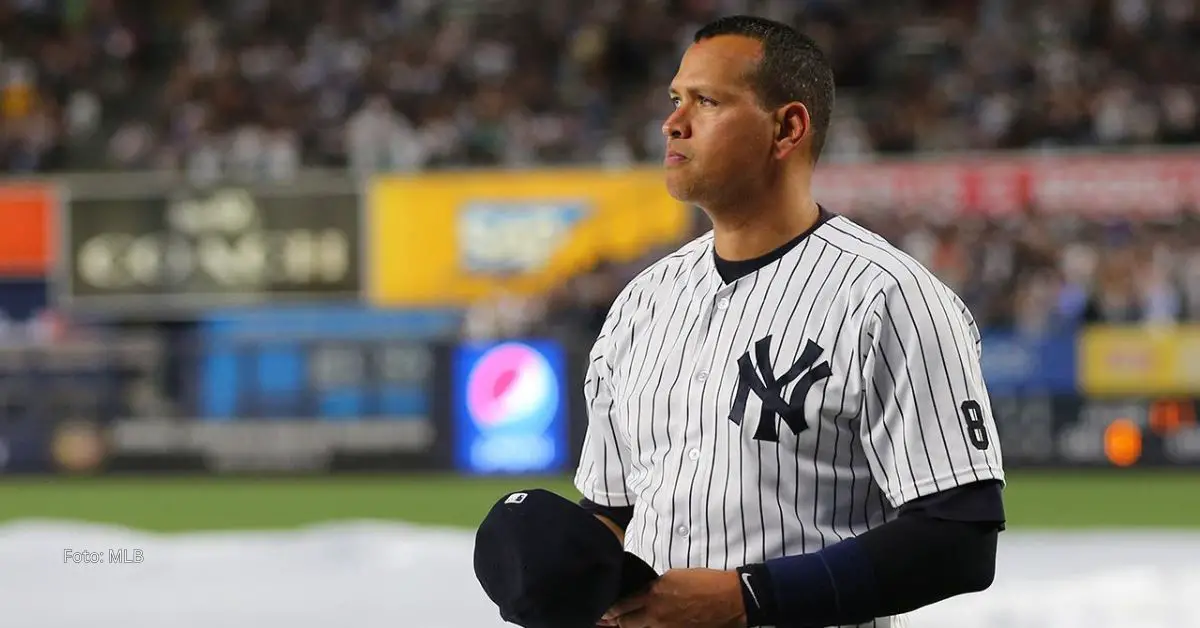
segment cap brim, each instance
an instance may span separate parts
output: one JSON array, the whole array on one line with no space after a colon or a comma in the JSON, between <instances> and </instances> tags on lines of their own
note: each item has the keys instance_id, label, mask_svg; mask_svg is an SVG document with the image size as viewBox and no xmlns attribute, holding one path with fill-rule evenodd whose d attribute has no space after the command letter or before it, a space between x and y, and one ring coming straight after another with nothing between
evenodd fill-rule
<instances>
[{"instance_id":1,"label":"cap brim","mask_svg":"<svg viewBox=\"0 0 1200 628\"><path fill-rule=\"evenodd\" d=\"M621 573L621 579L618 596L618 600L643 592L659 575L653 568L639 557L629 552L624 552Z\"/></svg>"}]
</instances>

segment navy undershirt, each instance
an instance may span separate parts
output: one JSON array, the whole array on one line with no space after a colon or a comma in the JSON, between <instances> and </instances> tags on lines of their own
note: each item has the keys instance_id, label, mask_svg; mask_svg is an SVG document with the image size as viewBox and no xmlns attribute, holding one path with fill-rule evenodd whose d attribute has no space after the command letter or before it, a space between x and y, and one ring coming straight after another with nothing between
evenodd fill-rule
<instances>
[{"instance_id":1,"label":"navy undershirt","mask_svg":"<svg viewBox=\"0 0 1200 628\"><path fill-rule=\"evenodd\" d=\"M819 215L817 221L802 233L781 246L759 257L746 260L731 261L723 259L713 251L713 256L718 274L726 284L753 273L780 259L797 246L820 227L836 215L818 205Z\"/></svg>"}]
</instances>

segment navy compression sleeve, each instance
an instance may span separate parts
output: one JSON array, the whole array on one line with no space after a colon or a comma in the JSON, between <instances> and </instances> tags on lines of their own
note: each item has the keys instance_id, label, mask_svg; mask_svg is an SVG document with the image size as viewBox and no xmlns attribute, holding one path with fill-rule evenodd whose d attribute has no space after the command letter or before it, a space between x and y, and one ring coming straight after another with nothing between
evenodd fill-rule
<instances>
[{"instance_id":1,"label":"navy compression sleeve","mask_svg":"<svg viewBox=\"0 0 1200 628\"><path fill-rule=\"evenodd\" d=\"M897 518L859 536L834 544L817 553L779 558L740 568L749 626L773 625L802 628L864 623L876 618L908 612L953 596L986 589L993 580L998 532L1004 528L1000 482L987 481L966 485L916 501L902 508Z\"/></svg>"},{"instance_id":2,"label":"navy compression sleeve","mask_svg":"<svg viewBox=\"0 0 1200 628\"><path fill-rule=\"evenodd\" d=\"M580 500L579 504L586 510L590 512L594 515L600 515L611 521L623 530L627 528L632 519L634 509L632 506L620 507L605 506L591 501L585 498Z\"/></svg>"}]
</instances>

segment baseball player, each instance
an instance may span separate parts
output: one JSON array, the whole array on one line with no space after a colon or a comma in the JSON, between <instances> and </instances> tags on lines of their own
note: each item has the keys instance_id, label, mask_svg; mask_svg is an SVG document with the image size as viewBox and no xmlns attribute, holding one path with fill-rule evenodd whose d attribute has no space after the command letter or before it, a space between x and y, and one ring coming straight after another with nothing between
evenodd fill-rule
<instances>
[{"instance_id":1,"label":"baseball player","mask_svg":"<svg viewBox=\"0 0 1200 628\"><path fill-rule=\"evenodd\" d=\"M950 597L988 588L993 580L998 534L1004 528L1002 455L980 366L980 332L963 302L924 267L877 235L814 201L810 185L830 121L835 86L830 66L814 42L784 24L738 15L702 27L683 56L669 93L675 109L664 122L666 184L673 197L704 209L714 229L640 272L616 299L594 344L584 388L590 419L575 483L584 498L581 504L608 525L627 549L661 574L647 590L623 598L604 615L604 625L637 628L759 626L903 626L905 613Z\"/></svg>"}]
</instances>

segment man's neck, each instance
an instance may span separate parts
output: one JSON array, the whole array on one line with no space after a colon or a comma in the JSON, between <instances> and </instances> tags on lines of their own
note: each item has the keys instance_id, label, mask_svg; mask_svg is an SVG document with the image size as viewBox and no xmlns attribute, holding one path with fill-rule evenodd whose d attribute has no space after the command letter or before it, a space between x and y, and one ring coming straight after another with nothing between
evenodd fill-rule
<instances>
[{"instance_id":1,"label":"man's neck","mask_svg":"<svg viewBox=\"0 0 1200 628\"><path fill-rule=\"evenodd\" d=\"M758 203L746 205L736 212L710 212L713 223L715 253L721 258L728 261L739 261L757 258L774 250L792 240L809 229L819 220L820 212L816 202L808 195L803 195L781 204Z\"/></svg>"}]
</instances>

